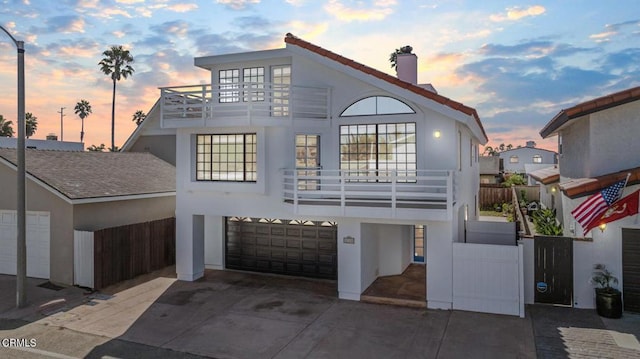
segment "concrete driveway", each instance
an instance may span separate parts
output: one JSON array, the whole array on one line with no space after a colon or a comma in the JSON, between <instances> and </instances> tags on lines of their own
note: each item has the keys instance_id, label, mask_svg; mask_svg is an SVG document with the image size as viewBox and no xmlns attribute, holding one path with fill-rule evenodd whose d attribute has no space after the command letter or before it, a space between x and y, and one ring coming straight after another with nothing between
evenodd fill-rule
<instances>
[{"instance_id":1,"label":"concrete driveway","mask_svg":"<svg viewBox=\"0 0 640 359\"><path fill-rule=\"evenodd\" d=\"M97 352L104 354L109 341L125 341L153 347L217 358L479 358L535 358L535 347L531 319L465 312L416 309L337 300L335 282L300 279L225 271L207 271L204 278L196 282L179 282L172 276L160 276L147 281L110 288L102 292L89 295L78 288L68 288L58 291L35 287L37 280L29 280L31 304L27 309L18 310L11 308L16 297L0 296L0 318L22 319L47 328L60 328L93 335ZM0 338L37 332L24 326L0 332ZM13 276L0 276L0 293L13 292Z\"/></svg>"},{"instance_id":2,"label":"concrete driveway","mask_svg":"<svg viewBox=\"0 0 640 359\"><path fill-rule=\"evenodd\" d=\"M170 267L165 273L156 273L91 295L78 288L66 288L58 291L37 287L43 280L29 279L27 287L30 305L25 309L15 310L15 277L0 275L0 338L26 337L39 339L38 348L43 357L140 357L139 353L150 353L148 357L187 355L222 358L535 358L590 357L631 358L640 357L640 315L626 313L621 320L602 320L594 311L546 306L528 306L526 319L514 317L457 311L441 311L398 307L337 300L335 282L302 279L225 271L207 271L204 279L194 282L178 282ZM66 342L61 333L85 335ZM57 328L52 337L44 338L45 332ZM0 347L0 358L5 352Z\"/></svg>"}]
</instances>

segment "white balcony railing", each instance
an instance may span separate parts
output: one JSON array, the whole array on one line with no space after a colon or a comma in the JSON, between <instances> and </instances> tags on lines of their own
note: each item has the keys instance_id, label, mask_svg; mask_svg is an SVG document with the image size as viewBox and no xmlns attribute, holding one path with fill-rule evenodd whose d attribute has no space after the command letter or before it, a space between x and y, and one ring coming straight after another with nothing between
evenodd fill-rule
<instances>
[{"instance_id":1,"label":"white balcony railing","mask_svg":"<svg viewBox=\"0 0 640 359\"><path fill-rule=\"evenodd\" d=\"M216 126L219 120L229 119L234 120L234 125L250 124L252 119L301 119L324 120L329 119L329 88L307 87L265 83L229 83L171 87L161 87L161 117L163 127L177 127L198 125L207 126Z\"/></svg>"},{"instance_id":2,"label":"white balcony railing","mask_svg":"<svg viewBox=\"0 0 640 359\"><path fill-rule=\"evenodd\" d=\"M455 190L454 171L446 170L340 170L305 169L285 169L283 175L283 202L293 205L295 213L299 213L299 208L305 206L330 206L339 207L343 212L348 207L390 208L393 214L399 209L418 209L444 211L450 212L455 202Z\"/></svg>"}]
</instances>

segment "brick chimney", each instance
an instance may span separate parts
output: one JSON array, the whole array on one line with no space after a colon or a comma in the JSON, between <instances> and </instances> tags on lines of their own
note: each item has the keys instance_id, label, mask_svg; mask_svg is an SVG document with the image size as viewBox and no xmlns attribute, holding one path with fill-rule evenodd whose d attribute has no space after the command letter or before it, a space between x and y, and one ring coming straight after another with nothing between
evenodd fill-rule
<instances>
[{"instance_id":1,"label":"brick chimney","mask_svg":"<svg viewBox=\"0 0 640 359\"><path fill-rule=\"evenodd\" d=\"M411 53L412 49L409 45L402 48L403 53L397 54L396 61L396 65L397 76L400 80L411 83L415 85L417 84L417 57L415 54Z\"/></svg>"}]
</instances>

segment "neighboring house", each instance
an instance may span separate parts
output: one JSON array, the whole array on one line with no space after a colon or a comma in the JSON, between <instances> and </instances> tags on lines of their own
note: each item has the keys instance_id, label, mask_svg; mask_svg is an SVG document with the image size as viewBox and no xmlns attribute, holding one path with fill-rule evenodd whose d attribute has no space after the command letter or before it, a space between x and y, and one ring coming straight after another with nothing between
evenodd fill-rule
<instances>
[{"instance_id":1,"label":"neighboring house","mask_svg":"<svg viewBox=\"0 0 640 359\"><path fill-rule=\"evenodd\" d=\"M535 147L535 142L531 141L527 141L526 146L503 151L499 153L499 157L503 160L503 168L506 173L512 173L527 174L527 165L534 165L537 167L530 167L530 170L540 169L557 163L557 152L552 151Z\"/></svg>"},{"instance_id":2,"label":"neighboring house","mask_svg":"<svg viewBox=\"0 0 640 359\"><path fill-rule=\"evenodd\" d=\"M141 124L137 127L127 140L120 150L122 152L148 152L161 159L175 166L176 162L176 130L173 128L162 128L160 125L160 109L159 102L156 101Z\"/></svg>"},{"instance_id":3,"label":"neighboring house","mask_svg":"<svg viewBox=\"0 0 640 359\"><path fill-rule=\"evenodd\" d=\"M480 184L497 184L501 183L502 179L502 159L497 156L479 156L480 176Z\"/></svg>"},{"instance_id":4,"label":"neighboring house","mask_svg":"<svg viewBox=\"0 0 640 359\"><path fill-rule=\"evenodd\" d=\"M488 141L476 110L437 94L432 87L417 85L417 57L412 54L398 56L399 73L407 75L399 79L287 34L286 48L197 58L194 65L210 71L212 84L162 89L160 104L162 129L176 129L177 210L177 278L191 281L202 277L205 268L227 268L336 279L340 298L359 300L362 292L379 276L399 274L413 261L425 256L427 265L427 302L431 308L452 308L452 242L463 241L465 217L477 218L476 204L479 185L478 146ZM424 227L424 238L415 239Z\"/></svg>"},{"instance_id":5,"label":"neighboring house","mask_svg":"<svg viewBox=\"0 0 640 359\"><path fill-rule=\"evenodd\" d=\"M84 151L83 142L71 142L65 141L49 140L25 139L25 147L29 149L47 150L66 151ZM4 137L0 137L0 148L17 148L17 138Z\"/></svg>"},{"instance_id":6,"label":"neighboring house","mask_svg":"<svg viewBox=\"0 0 640 359\"><path fill-rule=\"evenodd\" d=\"M27 182L26 186L27 232L27 276L49 279L53 282L65 285L74 285L74 230L88 231L173 217L175 212L175 167L149 154L133 153L47 151L27 149L26 155ZM0 149L0 183L3 189L0 206L0 274L15 274L16 268L16 151L12 149Z\"/></svg>"},{"instance_id":7,"label":"neighboring house","mask_svg":"<svg viewBox=\"0 0 640 359\"><path fill-rule=\"evenodd\" d=\"M557 135L559 146L559 186L562 193L562 214L565 236L581 238L585 236L581 227L572 216L571 211L595 193L630 175L629 181L623 195L627 195L640 188L640 126L640 86L591 100L561 111L539 132L544 139ZM640 287L636 284L640 274L640 230L637 214L608 224L602 232L598 227L587 233L589 240L574 242L574 306L591 308L595 305L593 290L588 282L594 263L604 263L620 280L620 287L623 291L625 307L640 311Z\"/></svg>"}]
</instances>

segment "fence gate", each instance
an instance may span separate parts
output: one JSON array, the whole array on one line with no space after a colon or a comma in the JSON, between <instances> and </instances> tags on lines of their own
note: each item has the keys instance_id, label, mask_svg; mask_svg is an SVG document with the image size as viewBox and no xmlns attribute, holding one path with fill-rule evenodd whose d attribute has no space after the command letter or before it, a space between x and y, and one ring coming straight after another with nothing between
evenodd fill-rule
<instances>
[{"instance_id":1,"label":"fence gate","mask_svg":"<svg viewBox=\"0 0 640 359\"><path fill-rule=\"evenodd\" d=\"M567 237L543 236L535 236L534 239L535 262L534 299L536 303L558 304L571 306L573 298L573 246L572 239Z\"/></svg>"}]
</instances>

